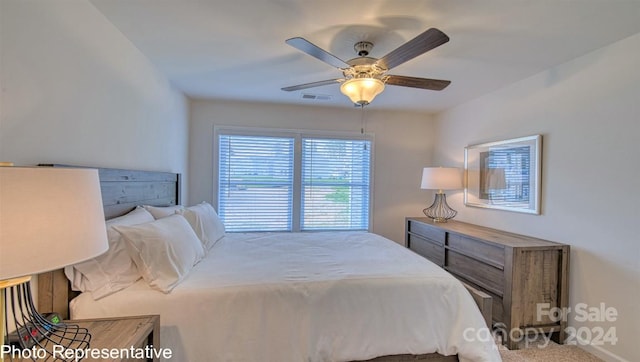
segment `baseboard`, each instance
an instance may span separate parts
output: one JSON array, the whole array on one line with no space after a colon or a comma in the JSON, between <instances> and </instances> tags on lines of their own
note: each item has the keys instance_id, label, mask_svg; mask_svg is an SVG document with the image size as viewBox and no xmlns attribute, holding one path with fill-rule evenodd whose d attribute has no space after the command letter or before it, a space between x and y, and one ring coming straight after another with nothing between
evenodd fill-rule
<instances>
[{"instance_id":1,"label":"baseboard","mask_svg":"<svg viewBox=\"0 0 640 362\"><path fill-rule=\"evenodd\" d=\"M574 340L578 342L578 347L595 356L605 361L610 362L631 362L620 357L613 353L599 346L592 345L587 341L583 339L573 336Z\"/></svg>"}]
</instances>

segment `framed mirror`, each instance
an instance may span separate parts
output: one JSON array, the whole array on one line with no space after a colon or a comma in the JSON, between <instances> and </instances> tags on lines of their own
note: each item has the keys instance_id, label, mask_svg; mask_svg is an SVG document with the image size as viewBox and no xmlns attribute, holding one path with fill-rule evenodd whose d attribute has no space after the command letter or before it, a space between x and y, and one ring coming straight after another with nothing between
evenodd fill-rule
<instances>
[{"instance_id":1,"label":"framed mirror","mask_svg":"<svg viewBox=\"0 0 640 362\"><path fill-rule=\"evenodd\" d=\"M540 214L541 158L542 135L524 137L469 146L465 147L465 178L464 203L468 206L497 209L511 211L535 214Z\"/></svg>"}]
</instances>

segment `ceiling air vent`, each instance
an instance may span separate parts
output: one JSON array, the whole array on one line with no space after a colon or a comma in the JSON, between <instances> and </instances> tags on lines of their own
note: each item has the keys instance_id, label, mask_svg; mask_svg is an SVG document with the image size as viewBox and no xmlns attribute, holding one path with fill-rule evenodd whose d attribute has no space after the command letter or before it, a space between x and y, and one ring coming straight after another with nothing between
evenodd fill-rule
<instances>
[{"instance_id":1,"label":"ceiling air vent","mask_svg":"<svg viewBox=\"0 0 640 362\"><path fill-rule=\"evenodd\" d=\"M309 94L302 94L302 99L315 100L323 101L327 101L331 99L331 96L327 95Z\"/></svg>"}]
</instances>

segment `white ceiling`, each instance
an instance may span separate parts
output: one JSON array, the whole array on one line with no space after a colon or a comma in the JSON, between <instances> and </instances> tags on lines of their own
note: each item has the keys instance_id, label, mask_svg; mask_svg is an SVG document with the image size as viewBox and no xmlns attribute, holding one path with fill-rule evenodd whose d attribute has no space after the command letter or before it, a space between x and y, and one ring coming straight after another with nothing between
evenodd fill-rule
<instances>
[{"instance_id":1,"label":"white ceiling","mask_svg":"<svg viewBox=\"0 0 640 362\"><path fill-rule=\"evenodd\" d=\"M353 107L348 98L342 95L337 84L291 92L280 91L281 87L341 77L340 71L285 44L285 39L300 36L344 60L354 58L353 44L364 39L375 44L370 56L379 58L430 27L439 28L451 38L449 42L393 69L390 74L451 80L452 84L441 92L390 86L368 106L379 109L405 109L430 112L437 112L475 98L606 45L640 32L640 0L339 0L90 0L106 17L169 78L176 88L193 98L225 99ZM301 99L303 93L332 96L329 101Z\"/></svg>"}]
</instances>

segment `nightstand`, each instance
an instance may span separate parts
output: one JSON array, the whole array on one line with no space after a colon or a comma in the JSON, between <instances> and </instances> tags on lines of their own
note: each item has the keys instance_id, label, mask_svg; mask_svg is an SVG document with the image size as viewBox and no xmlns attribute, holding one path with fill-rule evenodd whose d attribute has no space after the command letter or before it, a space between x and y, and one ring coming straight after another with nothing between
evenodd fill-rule
<instances>
[{"instance_id":1,"label":"nightstand","mask_svg":"<svg viewBox=\"0 0 640 362\"><path fill-rule=\"evenodd\" d=\"M122 349L143 349L147 346L152 346L158 351L160 347L160 315L147 315L145 316L139 316L93 319L73 320L65 322L76 324L88 329L92 336L90 344L90 348L94 350L109 349L107 350ZM95 359L87 358L82 361L129 361L132 359L126 359L114 358L116 359L103 358ZM156 362L160 360L155 354L153 358L148 360Z\"/></svg>"}]
</instances>

